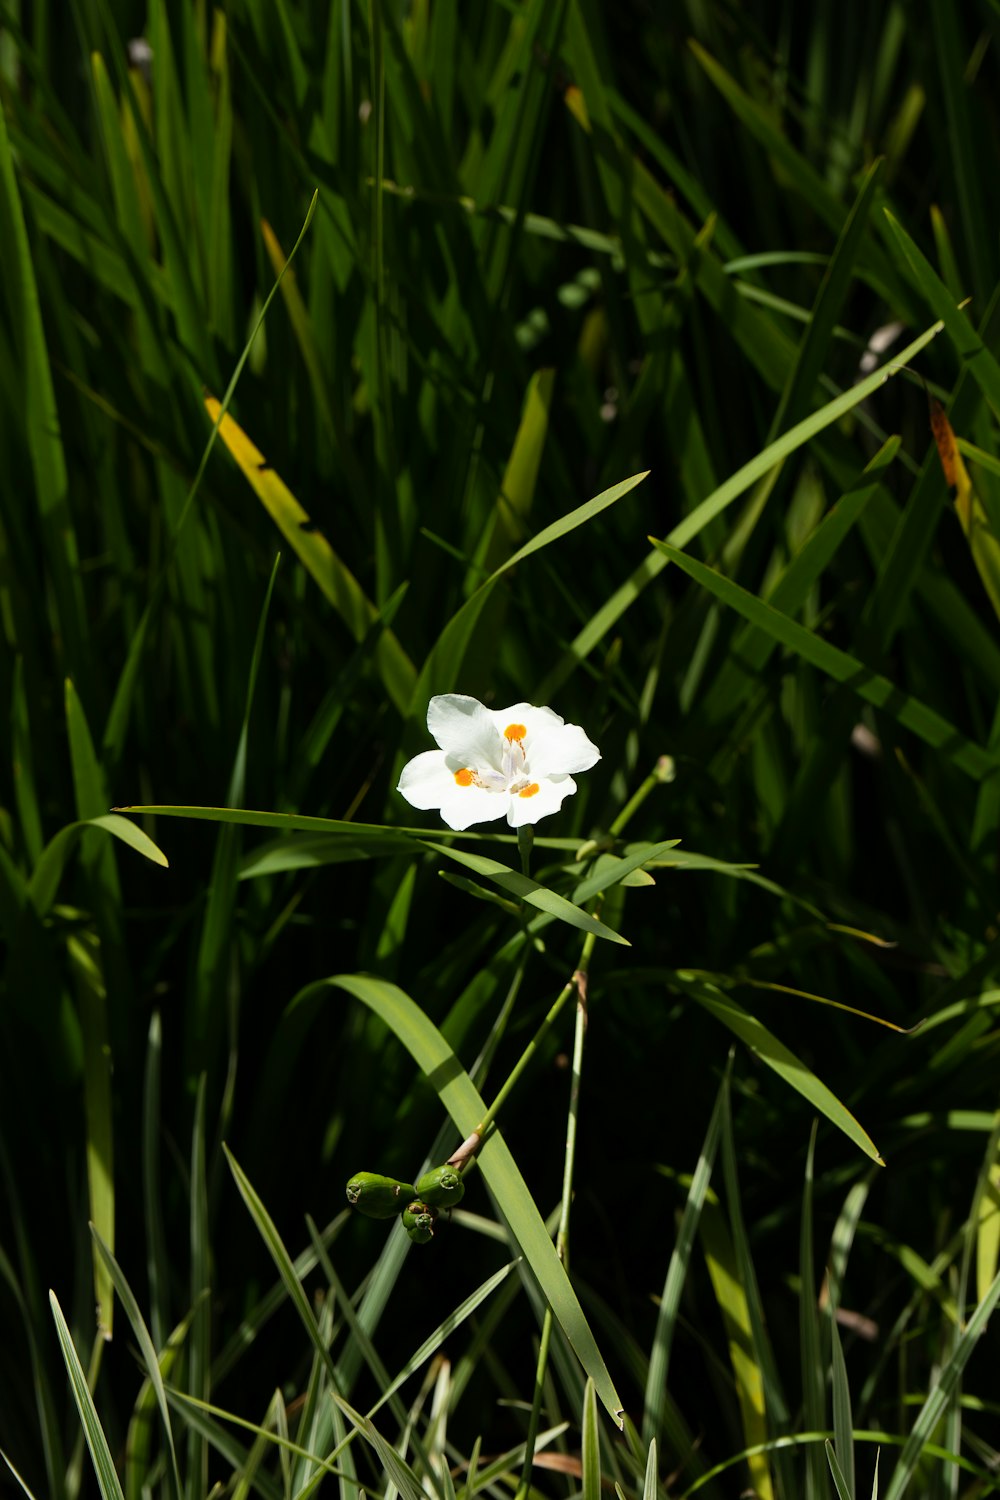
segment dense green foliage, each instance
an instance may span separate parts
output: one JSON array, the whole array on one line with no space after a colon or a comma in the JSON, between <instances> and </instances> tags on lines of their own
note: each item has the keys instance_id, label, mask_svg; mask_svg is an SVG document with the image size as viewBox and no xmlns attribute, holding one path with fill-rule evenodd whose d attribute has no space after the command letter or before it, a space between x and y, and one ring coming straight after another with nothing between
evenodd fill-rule
<instances>
[{"instance_id":1,"label":"dense green foliage","mask_svg":"<svg viewBox=\"0 0 1000 1500\"><path fill-rule=\"evenodd\" d=\"M996 4L855 6L568 0L176 0L39 0L0 8L0 701L10 705L8 752L0 765L0 1445L35 1495L287 1494L511 1495L656 1495L864 1496L881 1495L979 1496L997 1488L996 1328L977 1346L998 1291L998 840L1000 836L1000 267L996 231ZM429 698L458 691L492 704L549 704L602 750L558 815L538 823L528 876L505 823L456 836L395 793L402 764L426 748ZM413 1182L446 1160L499 1094L498 1126L463 1179L462 1206L425 1216L411 1245L394 1201L381 1222L349 1210L343 1186L361 1170ZM964 461L952 504L928 421L928 394L943 403Z\"/></svg>"}]
</instances>

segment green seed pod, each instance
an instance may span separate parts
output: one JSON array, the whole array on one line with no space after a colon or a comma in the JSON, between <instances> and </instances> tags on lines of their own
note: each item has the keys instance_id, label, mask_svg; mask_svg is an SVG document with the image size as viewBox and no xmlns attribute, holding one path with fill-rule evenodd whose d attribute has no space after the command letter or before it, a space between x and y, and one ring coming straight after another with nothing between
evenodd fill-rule
<instances>
[{"instance_id":1,"label":"green seed pod","mask_svg":"<svg viewBox=\"0 0 1000 1500\"><path fill-rule=\"evenodd\" d=\"M412 1185L390 1177L368 1172L360 1172L347 1183L346 1194L348 1202L366 1216L376 1219L387 1219L399 1214L414 1197L416 1191Z\"/></svg>"},{"instance_id":2,"label":"green seed pod","mask_svg":"<svg viewBox=\"0 0 1000 1500\"><path fill-rule=\"evenodd\" d=\"M413 1201L403 1211L402 1221L408 1235L413 1242L419 1244L426 1243L433 1237L434 1223L437 1217L437 1211L425 1202Z\"/></svg>"},{"instance_id":3,"label":"green seed pod","mask_svg":"<svg viewBox=\"0 0 1000 1500\"><path fill-rule=\"evenodd\" d=\"M430 1171L421 1177L416 1186L416 1193L424 1202L435 1207L452 1207L462 1200L465 1191L461 1176L452 1166L444 1165Z\"/></svg>"}]
</instances>

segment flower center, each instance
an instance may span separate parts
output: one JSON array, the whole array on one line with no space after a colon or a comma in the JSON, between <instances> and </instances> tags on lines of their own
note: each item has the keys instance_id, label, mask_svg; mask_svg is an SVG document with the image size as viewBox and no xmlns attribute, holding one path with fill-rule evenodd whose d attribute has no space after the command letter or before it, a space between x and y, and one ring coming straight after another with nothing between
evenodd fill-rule
<instances>
[{"instance_id":1,"label":"flower center","mask_svg":"<svg viewBox=\"0 0 1000 1500\"><path fill-rule=\"evenodd\" d=\"M475 786L491 792L522 796L534 796L539 790L539 784L531 782L527 770L526 725L512 722L504 729L500 771L490 767L464 766L453 773L457 785L464 787Z\"/></svg>"}]
</instances>

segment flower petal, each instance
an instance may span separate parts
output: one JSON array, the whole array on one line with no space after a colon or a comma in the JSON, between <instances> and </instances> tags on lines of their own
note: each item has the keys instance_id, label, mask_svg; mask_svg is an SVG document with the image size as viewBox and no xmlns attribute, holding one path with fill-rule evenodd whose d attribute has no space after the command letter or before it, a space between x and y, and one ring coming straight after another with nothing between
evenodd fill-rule
<instances>
[{"instance_id":1,"label":"flower petal","mask_svg":"<svg viewBox=\"0 0 1000 1500\"><path fill-rule=\"evenodd\" d=\"M461 765L482 769L488 767L499 771L501 767L502 741L501 732L495 724L493 715L477 700L470 696L455 694L433 696L428 706L427 719L428 728L441 749L450 755L457 757Z\"/></svg>"},{"instance_id":2,"label":"flower petal","mask_svg":"<svg viewBox=\"0 0 1000 1500\"><path fill-rule=\"evenodd\" d=\"M507 809L509 797L473 785L461 787L455 779L456 762L441 751L426 751L415 757L404 766L397 789L411 805L423 810L436 809L449 827L460 831L477 823L491 821L503 816Z\"/></svg>"},{"instance_id":3,"label":"flower petal","mask_svg":"<svg viewBox=\"0 0 1000 1500\"><path fill-rule=\"evenodd\" d=\"M537 733L563 724L564 720L549 707L537 707L522 701L504 709L487 711L502 737L510 724L519 724L524 726L527 732L526 737L528 741Z\"/></svg>"},{"instance_id":4,"label":"flower petal","mask_svg":"<svg viewBox=\"0 0 1000 1500\"><path fill-rule=\"evenodd\" d=\"M557 778L540 780L536 783L538 791L527 797L522 794L510 795L507 819L511 827L518 827L535 823L541 818L558 811L564 799L576 791L576 784L570 776L561 776Z\"/></svg>"},{"instance_id":5,"label":"flower petal","mask_svg":"<svg viewBox=\"0 0 1000 1500\"><path fill-rule=\"evenodd\" d=\"M507 794L493 792L473 785L466 787L459 786L452 778L452 787L440 804L440 814L444 822L452 829L462 831L476 824L495 820L502 817L507 810L511 799Z\"/></svg>"},{"instance_id":6,"label":"flower petal","mask_svg":"<svg viewBox=\"0 0 1000 1500\"><path fill-rule=\"evenodd\" d=\"M527 741L528 759L525 773L536 779L580 772L591 768L601 758L600 753L579 725L561 723L557 725L540 724L531 739Z\"/></svg>"},{"instance_id":7,"label":"flower petal","mask_svg":"<svg viewBox=\"0 0 1000 1500\"><path fill-rule=\"evenodd\" d=\"M407 763L402 770L397 789L412 806L422 809L439 808L445 798L455 786L454 773L448 766L445 754L440 750L423 752Z\"/></svg>"}]
</instances>

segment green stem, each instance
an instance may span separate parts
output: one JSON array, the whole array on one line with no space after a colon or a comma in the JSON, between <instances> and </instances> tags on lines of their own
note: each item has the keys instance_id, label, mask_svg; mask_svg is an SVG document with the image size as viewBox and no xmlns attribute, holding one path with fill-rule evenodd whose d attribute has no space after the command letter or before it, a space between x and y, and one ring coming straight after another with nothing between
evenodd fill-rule
<instances>
[{"instance_id":1,"label":"green stem","mask_svg":"<svg viewBox=\"0 0 1000 1500\"><path fill-rule=\"evenodd\" d=\"M566 983L495 1098L475 1130L481 1137L495 1118L556 1021L570 996L578 992L578 973L585 975L596 939L595 935L587 933L581 952L577 973Z\"/></svg>"},{"instance_id":2,"label":"green stem","mask_svg":"<svg viewBox=\"0 0 1000 1500\"><path fill-rule=\"evenodd\" d=\"M583 970L575 976L579 994L576 1015L569 1110L568 1116L561 1213L556 1242L557 1253L568 1271L570 1210L572 1200L576 1142L585 1035L587 1027L587 972Z\"/></svg>"},{"instance_id":3,"label":"green stem","mask_svg":"<svg viewBox=\"0 0 1000 1500\"><path fill-rule=\"evenodd\" d=\"M531 1474L540 1421L553 1318L551 1308L546 1305L536 1368L535 1387L526 1440L524 1460L515 1500L527 1500L531 1486Z\"/></svg>"},{"instance_id":4,"label":"green stem","mask_svg":"<svg viewBox=\"0 0 1000 1500\"><path fill-rule=\"evenodd\" d=\"M568 1269L569 1247L569 1225L575 1163L575 1153L584 1043L587 1024L587 975L583 965L574 978L579 997L577 1007L561 1207L556 1242L557 1252L564 1266ZM534 1394L527 1436L524 1462L515 1500L526 1500L529 1493L534 1452L540 1423L553 1317L551 1307L546 1306L536 1369Z\"/></svg>"},{"instance_id":5,"label":"green stem","mask_svg":"<svg viewBox=\"0 0 1000 1500\"><path fill-rule=\"evenodd\" d=\"M533 826L528 824L518 827L517 840L521 863L522 873L526 878L530 878L530 860L533 844Z\"/></svg>"},{"instance_id":6,"label":"green stem","mask_svg":"<svg viewBox=\"0 0 1000 1500\"><path fill-rule=\"evenodd\" d=\"M633 815L638 810L655 787L674 780L674 767L672 759L668 756L664 755L659 757L653 769L640 785L610 826L609 832L615 837L619 836Z\"/></svg>"}]
</instances>

